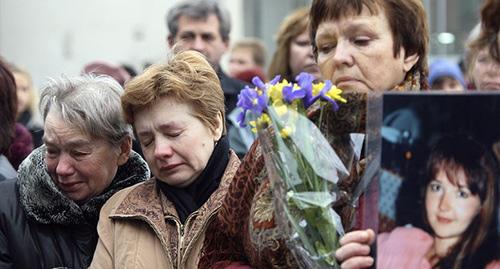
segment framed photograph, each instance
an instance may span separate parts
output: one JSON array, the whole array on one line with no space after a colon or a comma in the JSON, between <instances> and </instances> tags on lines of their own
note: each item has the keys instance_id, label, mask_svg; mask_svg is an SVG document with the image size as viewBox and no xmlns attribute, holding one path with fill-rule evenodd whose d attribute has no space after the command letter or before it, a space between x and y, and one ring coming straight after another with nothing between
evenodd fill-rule
<instances>
[{"instance_id":1,"label":"framed photograph","mask_svg":"<svg viewBox=\"0 0 500 269\"><path fill-rule=\"evenodd\" d=\"M377 268L387 268L484 268L498 259L499 218L498 177L498 165L500 161L500 93L473 93L453 94L432 92L428 93L408 94L387 93L382 96L382 119L380 123L380 169L378 205Z\"/></svg>"}]
</instances>

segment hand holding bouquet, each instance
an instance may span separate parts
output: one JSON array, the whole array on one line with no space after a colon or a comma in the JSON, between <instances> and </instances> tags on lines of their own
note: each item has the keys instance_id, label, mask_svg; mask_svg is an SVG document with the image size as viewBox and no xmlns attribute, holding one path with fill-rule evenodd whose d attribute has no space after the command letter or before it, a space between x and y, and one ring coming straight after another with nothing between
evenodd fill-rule
<instances>
[{"instance_id":1,"label":"hand holding bouquet","mask_svg":"<svg viewBox=\"0 0 500 269\"><path fill-rule=\"evenodd\" d=\"M338 238L344 233L339 215L332 209L332 204L340 198L337 183L350 173L315 124L306 117L306 110L312 106L319 106L320 112L319 121L322 121L323 105L330 103L336 111L339 102L347 102L340 95L342 91L334 86L330 81L315 83L312 75L303 72L296 77L297 83L290 83L277 77L267 84L256 78L252 79L256 88L245 87L240 93L238 104L243 110L238 119L241 126L246 126L245 118L253 118L249 123L255 132L259 132L269 176L273 184L278 225L281 225L288 239L289 246L300 264L307 268L338 268L334 253L338 246Z\"/></svg>"}]
</instances>

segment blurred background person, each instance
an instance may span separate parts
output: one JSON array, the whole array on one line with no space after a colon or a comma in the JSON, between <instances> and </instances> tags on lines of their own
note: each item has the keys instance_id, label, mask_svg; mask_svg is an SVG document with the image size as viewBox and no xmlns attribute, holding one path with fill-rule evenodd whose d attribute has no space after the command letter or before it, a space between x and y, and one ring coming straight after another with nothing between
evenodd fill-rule
<instances>
[{"instance_id":1,"label":"blurred background person","mask_svg":"<svg viewBox=\"0 0 500 269\"><path fill-rule=\"evenodd\" d=\"M168 45L171 49L176 45L183 49L188 49L197 51L203 54L215 69L220 80L224 93L226 110L226 114L235 108L238 94L245 84L238 80L231 78L221 69L220 64L221 58L228 49L230 41L230 37L231 23L228 11L220 5L218 1L206 0L187 0L176 4L169 10L166 17L167 25L169 32L167 39Z\"/></svg>"},{"instance_id":2,"label":"blurred background person","mask_svg":"<svg viewBox=\"0 0 500 269\"><path fill-rule=\"evenodd\" d=\"M15 79L7 65L0 57L0 181L7 179L13 179L16 175L16 170L12 165L7 157L11 153L9 152L12 141L15 136L15 121L17 113L17 105L18 99L16 89Z\"/></svg>"},{"instance_id":3,"label":"blurred background person","mask_svg":"<svg viewBox=\"0 0 500 269\"><path fill-rule=\"evenodd\" d=\"M113 65L113 64L102 61L95 61L89 63L85 65L81 73L84 74L105 75L109 76L115 80L123 87L125 84L131 77L127 70L121 66L117 65Z\"/></svg>"},{"instance_id":4,"label":"blurred background person","mask_svg":"<svg viewBox=\"0 0 500 269\"><path fill-rule=\"evenodd\" d=\"M35 148L42 145L43 127L41 118L38 107L39 103L39 95L38 90L34 87L31 76L27 71L19 67L14 64L10 63L9 66L16 80L18 101L17 121L26 127L31 133L33 140L33 145Z\"/></svg>"},{"instance_id":5,"label":"blurred background person","mask_svg":"<svg viewBox=\"0 0 500 269\"><path fill-rule=\"evenodd\" d=\"M457 64L446 59L440 58L433 60L429 67L429 81L430 89L434 90L457 91L462 91L466 89L466 85L465 80L460 68Z\"/></svg>"},{"instance_id":6,"label":"blurred background person","mask_svg":"<svg viewBox=\"0 0 500 269\"><path fill-rule=\"evenodd\" d=\"M137 72L135 68L132 65L128 64L121 64L120 67L122 68L129 74L130 78L130 79L136 76L137 76Z\"/></svg>"},{"instance_id":7,"label":"blurred background person","mask_svg":"<svg viewBox=\"0 0 500 269\"><path fill-rule=\"evenodd\" d=\"M254 76L258 76L263 81L267 80L264 72L267 54L265 46L263 42L256 38L246 38L239 40L232 45L229 55L229 63L228 67L230 76L251 84L251 80Z\"/></svg>"},{"instance_id":8,"label":"blurred background person","mask_svg":"<svg viewBox=\"0 0 500 269\"><path fill-rule=\"evenodd\" d=\"M89 63L85 65L81 73L84 74L102 75L106 75L112 78L116 81L123 87L127 81L128 81L132 78L129 72L125 68L121 66L115 65L102 61L95 61ZM136 139L133 139L132 149L142 157L144 157L140 146ZM134 72L133 70L130 71Z\"/></svg>"},{"instance_id":9,"label":"blurred background person","mask_svg":"<svg viewBox=\"0 0 500 269\"><path fill-rule=\"evenodd\" d=\"M152 65L146 71L129 82L122 98L122 106L128 122L132 124L140 142L153 176L150 180L118 193L110 199L103 208L98 226L99 242L90 268L196 268L205 236L206 228L216 214L239 165L239 160L230 148L225 134L226 130L224 116L224 97L217 74L202 54L194 51L184 51L174 55L165 63Z\"/></svg>"},{"instance_id":10,"label":"blurred background person","mask_svg":"<svg viewBox=\"0 0 500 269\"><path fill-rule=\"evenodd\" d=\"M500 15L500 0L485 0L481 9L481 26L479 36L469 44L471 59L472 59L469 68L469 73L476 89L481 90L500 90Z\"/></svg>"},{"instance_id":11,"label":"blurred background person","mask_svg":"<svg viewBox=\"0 0 500 269\"><path fill-rule=\"evenodd\" d=\"M15 137L10 147L8 158L13 167L17 170L22 161L33 151L34 147L32 135L26 127L20 123L15 123Z\"/></svg>"},{"instance_id":12,"label":"blurred background person","mask_svg":"<svg viewBox=\"0 0 500 269\"><path fill-rule=\"evenodd\" d=\"M0 186L0 268L27 268L42 269L60 267L77 269L89 267L98 239L96 228L100 209L107 199L120 190L149 178L149 170L146 163L138 154L131 152L131 142L132 130L123 117L120 104L121 86L109 77L85 77L54 79L42 92L40 105L44 121L44 145L35 149L21 165L16 180L4 180Z\"/></svg>"},{"instance_id":13,"label":"blurred background person","mask_svg":"<svg viewBox=\"0 0 500 269\"><path fill-rule=\"evenodd\" d=\"M314 59L308 27L309 21L309 8L305 7L295 10L285 17L279 27L276 37L276 49L271 60L268 72L268 76L271 80L277 75L281 75L281 78L294 82L297 75L302 72L307 72L318 78L320 77L320 72L317 64Z\"/></svg>"}]
</instances>

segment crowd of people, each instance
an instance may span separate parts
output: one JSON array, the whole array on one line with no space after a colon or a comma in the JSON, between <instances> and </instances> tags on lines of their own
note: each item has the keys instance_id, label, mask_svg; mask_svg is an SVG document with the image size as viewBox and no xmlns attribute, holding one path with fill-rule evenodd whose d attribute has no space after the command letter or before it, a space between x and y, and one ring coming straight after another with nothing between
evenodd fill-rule
<instances>
[{"instance_id":1,"label":"crowd of people","mask_svg":"<svg viewBox=\"0 0 500 269\"><path fill-rule=\"evenodd\" d=\"M349 196L364 175L367 162L375 153L364 147L358 157L346 143L353 135L377 132L366 128L368 92L387 92L500 90L500 0L485 0L482 5L480 31L467 45L468 55L464 70L448 59L434 59L428 64L430 39L426 13L422 0L313 0L310 6L296 9L283 19L276 34L276 48L266 70L267 54L263 41L250 37L231 44L229 12L215 0L188 0L175 4L166 14L169 54L166 60L153 64L138 74L124 66L98 61L87 64L79 76L50 79L38 94L28 71L0 57L0 193L0 268L297 268L301 267L277 223L272 184L259 140L249 129L238 126L238 93L257 76L264 82L278 76L294 83L301 72L309 72L316 81L329 80L344 92L347 103L336 112L331 105L321 112L314 106L307 113L312 120L322 116L326 123L318 126L350 171L342 190ZM451 136L438 140L429 156L421 191L425 207L421 215L426 227L417 228L399 227L389 232L376 235L356 214L355 205L344 201L333 205L345 225L355 219L355 224L341 240L335 255L343 268L474 268L500 268L498 218L499 162L488 147L469 137ZM228 51L230 60L228 74L221 68L221 58ZM443 219L443 206L457 213L456 220ZM360 210L370 214L373 205L365 203Z\"/></svg>"}]
</instances>

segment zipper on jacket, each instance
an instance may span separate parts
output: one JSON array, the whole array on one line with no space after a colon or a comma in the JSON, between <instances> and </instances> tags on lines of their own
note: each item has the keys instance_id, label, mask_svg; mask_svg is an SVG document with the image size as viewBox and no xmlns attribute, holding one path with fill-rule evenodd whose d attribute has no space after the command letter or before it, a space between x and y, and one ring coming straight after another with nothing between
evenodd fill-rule
<instances>
[{"instance_id":1,"label":"zipper on jacket","mask_svg":"<svg viewBox=\"0 0 500 269\"><path fill-rule=\"evenodd\" d=\"M206 227L211 223L213 218L218 212L221 206L219 206L215 208L206 219L206 220L203 224L199 232L195 235L190 244L186 247L186 251L184 252L188 253L192 247L193 242L196 242L203 232L203 235L206 231ZM183 254L182 261L180 262L184 262L184 256Z\"/></svg>"},{"instance_id":2,"label":"zipper on jacket","mask_svg":"<svg viewBox=\"0 0 500 269\"><path fill-rule=\"evenodd\" d=\"M183 244L184 238L185 229L187 225L192 218L198 214L198 211L194 211L186 218L185 223L186 224L182 224L178 218L174 218L176 223L178 227L178 232L179 236L178 239L177 254L178 252L177 259L177 268L182 268L181 265L183 259L184 253L181 253L181 249Z\"/></svg>"}]
</instances>

